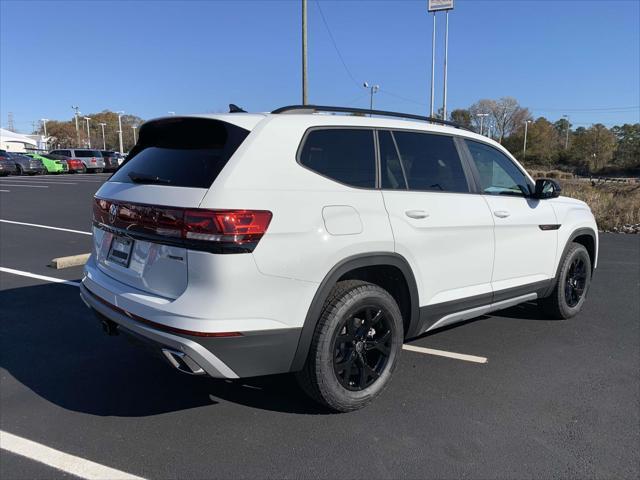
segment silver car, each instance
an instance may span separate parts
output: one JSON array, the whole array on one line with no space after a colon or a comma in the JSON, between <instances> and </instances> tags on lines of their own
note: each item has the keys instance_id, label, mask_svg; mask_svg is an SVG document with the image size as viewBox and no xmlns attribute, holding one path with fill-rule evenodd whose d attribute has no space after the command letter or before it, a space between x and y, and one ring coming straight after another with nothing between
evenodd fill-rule
<instances>
[{"instance_id":1,"label":"silver car","mask_svg":"<svg viewBox=\"0 0 640 480\"><path fill-rule=\"evenodd\" d=\"M105 162L100 150L73 148L69 149L65 149L63 155L72 159L80 160L84 165L87 172L100 173L104 171L105 167ZM60 150L55 150L49 153L52 154L62 154Z\"/></svg>"}]
</instances>

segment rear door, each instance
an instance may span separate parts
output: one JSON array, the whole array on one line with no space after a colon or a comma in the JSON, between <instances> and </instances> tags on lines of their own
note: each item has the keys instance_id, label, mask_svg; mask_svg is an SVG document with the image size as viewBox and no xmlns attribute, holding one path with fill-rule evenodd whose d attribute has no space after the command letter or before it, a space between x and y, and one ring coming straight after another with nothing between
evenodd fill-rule
<instances>
[{"instance_id":1,"label":"rear door","mask_svg":"<svg viewBox=\"0 0 640 480\"><path fill-rule=\"evenodd\" d=\"M429 317L428 312L451 313L447 310L465 309L454 301L464 298L475 297L479 305L491 303L491 273L494 253L493 220L483 198L473 193L470 175L458 152L457 142L452 136L421 132L380 130L378 134L383 195L395 239L396 251L409 260L413 267L419 284L421 318Z\"/></svg>"},{"instance_id":2,"label":"rear door","mask_svg":"<svg viewBox=\"0 0 640 480\"><path fill-rule=\"evenodd\" d=\"M97 192L94 207L94 253L99 268L113 278L132 287L168 298L175 298L183 292L187 283L187 250L171 241L173 236L179 236L175 229L180 220L180 208L197 208L211 185L238 147L250 132L231 124L213 119L172 117L171 119L147 123L141 127L139 140L123 165Z\"/></svg>"},{"instance_id":3,"label":"rear door","mask_svg":"<svg viewBox=\"0 0 640 480\"><path fill-rule=\"evenodd\" d=\"M530 180L520 168L506 155L491 145L481 142L465 140L480 191L490 210L495 222L495 257L492 280L492 285L495 292L494 301L500 301L506 298L531 293L554 276L554 264L556 255L558 223L551 203L530 198L529 193L533 187Z\"/></svg>"}]
</instances>

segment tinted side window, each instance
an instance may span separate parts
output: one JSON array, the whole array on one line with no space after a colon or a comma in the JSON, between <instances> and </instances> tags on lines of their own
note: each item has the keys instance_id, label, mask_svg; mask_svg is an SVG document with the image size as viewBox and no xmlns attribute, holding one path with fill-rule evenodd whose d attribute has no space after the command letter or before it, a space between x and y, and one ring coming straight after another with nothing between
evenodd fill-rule
<instances>
[{"instance_id":1,"label":"tinted side window","mask_svg":"<svg viewBox=\"0 0 640 480\"><path fill-rule=\"evenodd\" d=\"M528 180L524 173L507 157L503 153L488 145L478 142L466 140L467 145L480 176L480 188L483 193L501 195L515 195L520 196L528 194L530 190Z\"/></svg>"},{"instance_id":2,"label":"tinted side window","mask_svg":"<svg viewBox=\"0 0 640 480\"><path fill-rule=\"evenodd\" d=\"M397 131L393 133L399 150L401 159L410 189L417 190L456 192L469 192L469 187L453 138L449 136L421 133Z\"/></svg>"},{"instance_id":3,"label":"tinted side window","mask_svg":"<svg viewBox=\"0 0 640 480\"><path fill-rule=\"evenodd\" d=\"M384 189L408 189L398 154L391 132L382 130L378 132L381 173L381 187Z\"/></svg>"},{"instance_id":4,"label":"tinted side window","mask_svg":"<svg viewBox=\"0 0 640 480\"><path fill-rule=\"evenodd\" d=\"M324 130L312 130L307 136L299 158L301 164L325 176L342 183L356 187L375 188L375 155L373 131L366 129L328 129Z\"/></svg>"},{"instance_id":5,"label":"tinted side window","mask_svg":"<svg viewBox=\"0 0 640 480\"><path fill-rule=\"evenodd\" d=\"M59 154L64 156L71 157L71 152L68 150L62 150L58 152L60 153Z\"/></svg>"}]
</instances>

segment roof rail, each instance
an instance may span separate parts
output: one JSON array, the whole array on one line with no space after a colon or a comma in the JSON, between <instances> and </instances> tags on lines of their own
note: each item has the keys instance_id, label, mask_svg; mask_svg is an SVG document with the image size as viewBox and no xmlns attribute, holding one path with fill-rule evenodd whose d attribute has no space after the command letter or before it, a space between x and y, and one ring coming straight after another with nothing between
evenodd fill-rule
<instances>
[{"instance_id":1,"label":"roof rail","mask_svg":"<svg viewBox=\"0 0 640 480\"><path fill-rule=\"evenodd\" d=\"M270 113L274 114L278 114L297 111L301 113L328 112L353 113L403 118L422 121L444 125L466 130L471 130L457 123L436 118L411 114L396 112L358 108L330 106L308 105L291 105L278 108Z\"/></svg>"}]
</instances>

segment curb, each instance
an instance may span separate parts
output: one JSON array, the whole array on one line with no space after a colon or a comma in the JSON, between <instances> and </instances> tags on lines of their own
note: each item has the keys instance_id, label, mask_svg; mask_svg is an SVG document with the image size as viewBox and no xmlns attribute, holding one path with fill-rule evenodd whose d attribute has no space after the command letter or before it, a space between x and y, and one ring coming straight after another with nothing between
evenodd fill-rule
<instances>
[{"instance_id":1,"label":"curb","mask_svg":"<svg viewBox=\"0 0 640 480\"><path fill-rule=\"evenodd\" d=\"M55 269L60 269L83 265L86 263L90 255L88 252L87 254L83 254L63 257L55 258L51 260L49 266Z\"/></svg>"}]
</instances>

